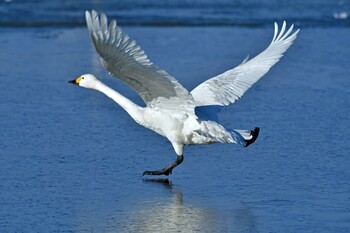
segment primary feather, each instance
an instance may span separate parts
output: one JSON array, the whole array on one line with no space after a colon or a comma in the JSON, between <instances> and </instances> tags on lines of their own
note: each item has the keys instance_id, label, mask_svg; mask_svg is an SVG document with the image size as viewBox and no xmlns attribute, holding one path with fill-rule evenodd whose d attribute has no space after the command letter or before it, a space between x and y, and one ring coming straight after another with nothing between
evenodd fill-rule
<instances>
[{"instance_id":1,"label":"primary feather","mask_svg":"<svg viewBox=\"0 0 350 233\"><path fill-rule=\"evenodd\" d=\"M278 62L285 52L291 45L295 39L299 31L299 29L292 34L291 33L293 29L293 24L286 33L285 31L286 25L285 20L279 33L277 23L274 24L274 35L271 43L266 49L255 57L249 60L245 59L242 64L233 69L227 71L202 83L190 92L195 100L197 106L219 105L224 106L233 103L238 99L255 83L268 72L271 67Z\"/></svg>"},{"instance_id":2,"label":"primary feather","mask_svg":"<svg viewBox=\"0 0 350 233\"><path fill-rule=\"evenodd\" d=\"M184 109L190 112L194 112L194 102L193 98L185 88L174 78L166 72L153 64L148 58L145 52L125 33L117 25L116 21L112 20L109 25L105 14L98 15L95 11L90 12L86 11L86 18L87 26L96 50L101 57L101 62L106 69L114 76L118 78L135 90L149 107L158 107L166 109Z\"/></svg>"}]
</instances>

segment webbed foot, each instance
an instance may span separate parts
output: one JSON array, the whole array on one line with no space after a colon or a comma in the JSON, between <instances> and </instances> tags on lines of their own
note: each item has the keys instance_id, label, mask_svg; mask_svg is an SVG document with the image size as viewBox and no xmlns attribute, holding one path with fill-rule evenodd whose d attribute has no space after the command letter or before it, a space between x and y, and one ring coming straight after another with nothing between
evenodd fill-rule
<instances>
[{"instance_id":1,"label":"webbed foot","mask_svg":"<svg viewBox=\"0 0 350 233\"><path fill-rule=\"evenodd\" d=\"M245 139L246 143L245 147L247 147L254 142L255 142L255 141L257 138L259 134L260 130L259 126L258 128L257 126L255 129L251 131L251 134L252 138L248 140L246 140Z\"/></svg>"}]
</instances>

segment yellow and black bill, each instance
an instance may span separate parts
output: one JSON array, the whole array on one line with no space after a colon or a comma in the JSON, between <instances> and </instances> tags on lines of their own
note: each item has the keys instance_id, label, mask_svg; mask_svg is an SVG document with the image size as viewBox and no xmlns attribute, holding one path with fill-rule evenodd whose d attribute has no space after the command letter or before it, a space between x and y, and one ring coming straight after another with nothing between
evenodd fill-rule
<instances>
[{"instance_id":1,"label":"yellow and black bill","mask_svg":"<svg viewBox=\"0 0 350 233\"><path fill-rule=\"evenodd\" d=\"M82 77L79 77L73 80L67 82L69 83L74 84L76 85L79 85L80 81L81 81Z\"/></svg>"}]
</instances>

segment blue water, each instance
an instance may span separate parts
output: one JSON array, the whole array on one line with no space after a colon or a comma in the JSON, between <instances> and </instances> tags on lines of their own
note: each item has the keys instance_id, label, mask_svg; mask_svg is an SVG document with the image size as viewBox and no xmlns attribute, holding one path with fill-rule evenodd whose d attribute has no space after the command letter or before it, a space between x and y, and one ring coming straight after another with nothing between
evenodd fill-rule
<instances>
[{"instance_id":1,"label":"blue water","mask_svg":"<svg viewBox=\"0 0 350 233\"><path fill-rule=\"evenodd\" d=\"M41 27L0 27L1 56L0 70L0 232L350 232L350 147L348 142L350 109L349 72L348 64L350 31L346 25L316 23L304 28L302 22L299 37L280 62L239 101L222 112L219 119L227 128L247 128L262 127L257 141L247 149L233 144L185 147L185 160L167 180L146 180L141 175L144 170L162 168L176 158L170 143L162 137L137 125L122 109L100 93L70 85L66 82L84 73L93 73L103 81L138 103L142 103L138 96L124 84L109 77L101 66L84 27L55 26ZM123 26L124 30L144 48L152 61L172 74L189 90L201 82L240 63L248 53L253 56L262 50L271 40L273 29L268 14L263 27L201 26L152 27L140 26ZM65 10L57 9L59 4L41 1L29 19L43 21L35 15L53 7L54 16L67 14ZM1 11L10 7L28 8L36 5L13 0L9 3L1 2ZM70 8L74 17L82 14L74 2L60 1L62 9ZM95 1L102 8L112 8L113 4ZM151 5L149 11L158 16L159 11ZM109 10L119 15L117 8ZM188 2L189 8L195 8Z\"/></svg>"},{"instance_id":2,"label":"blue water","mask_svg":"<svg viewBox=\"0 0 350 233\"><path fill-rule=\"evenodd\" d=\"M285 19L302 25L345 26L349 26L350 0L310 0L306 1L296 0L292 1L286 0L184 0L177 1L167 0L157 1L159 0L136 0L132 1L126 0L112 0L108 1L100 0L76 0L72 1L62 0L55 0L51 1L41 0L0 0L0 25L7 26L34 26L57 25L67 26L84 25L83 11L93 9L106 12L109 16L117 19L119 23L131 25L230 25L252 26L270 25L270 23L277 20L281 21Z\"/></svg>"}]
</instances>

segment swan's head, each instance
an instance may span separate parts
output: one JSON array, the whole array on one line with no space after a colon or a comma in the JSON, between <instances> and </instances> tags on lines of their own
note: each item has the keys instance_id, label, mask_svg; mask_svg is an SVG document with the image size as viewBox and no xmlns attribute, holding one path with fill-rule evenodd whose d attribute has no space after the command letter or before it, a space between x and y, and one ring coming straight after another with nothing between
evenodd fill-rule
<instances>
[{"instance_id":1,"label":"swan's head","mask_svg":"<svg viewBox=\"0 0 350 233\"><path fill-rule=\"evenodd\" d=\"M98 82L97 78L93 75L91 74L85 74L79 77L74 80L69 81L69 83L77 85L85 88L96 89L96 85Z\"/></svg>"}]
</instances>

